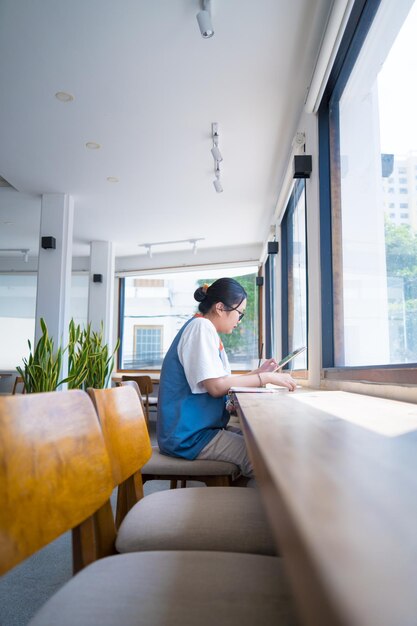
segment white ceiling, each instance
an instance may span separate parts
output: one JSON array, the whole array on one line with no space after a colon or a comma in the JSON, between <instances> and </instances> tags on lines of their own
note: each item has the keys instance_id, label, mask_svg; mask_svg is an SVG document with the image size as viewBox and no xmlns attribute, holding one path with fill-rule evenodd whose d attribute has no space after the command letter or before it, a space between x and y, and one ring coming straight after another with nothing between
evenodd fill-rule
<instances>
[{"instance_id":1,"label":"white ceiling","mask_svg":"<svg viewBox=\"0 0 417 626\"><path fill-rule=\"evenodd\" d=\"M203 237L200 248L259 245L266 239L296 130L309 84L333 0L211 0L215 36L205 41L200 35L195 15L200 7L199 0L0 0L0 174L19 191L0 188L0 248L30 248L30 255L37 255L41 193L60 192L71 194L75 199L74 256L88 256L90 240L113 240L117 257L146 253L137 244ZM211 152L211 122L219 122L223 193L217 194L213 187L213 160ZM63 103L54 98L57 91L71 92L75 101ZM87 141L99 142L101 150L87 150ZM108 183L108 176L118 177L119 183Z\"/></svg>"}]
</instances>

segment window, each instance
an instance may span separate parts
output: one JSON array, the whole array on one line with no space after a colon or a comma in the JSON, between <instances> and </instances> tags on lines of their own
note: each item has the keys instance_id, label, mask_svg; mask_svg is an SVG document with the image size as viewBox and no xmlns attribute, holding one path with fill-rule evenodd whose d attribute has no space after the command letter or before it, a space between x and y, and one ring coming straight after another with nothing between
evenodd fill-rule
<instances>
[{"instance_id":1,"label":"window","mask_svg":"<svg viewBox=\"0 0 417 626\"><path fill-rule=\"evenodd\" d=\"M23 358L29 355L28 340L34 345L37 284L37 274L2 274L0 280L0 370L15 370L16 366L21 364ZM85 324L87 320L88 294L89 275L73 275L72 276L70 299L70 315L77 324Z\"/></svg>"},{"instance_id":2,"label":"window","mask_svg":"<svg viewBox=\"0 0 417 626\"><path fill-rule=\"evenodd\" d=\"M211 283L218 278L225 276L232 276L242 284L248 295L248 300L245 315L238 327L231 335L221 337L233 369L253 369L258 361L258 302L256 282L258 267L250 267L197 270L155 274L122 278L120 318L121 338L121 348L119 352L119 367L124 370L147 369L159 369L166 353L177 333L186 321L197 312L198 303L194 300L193 295L198 286L205 283Z\"/></svg>"},{"instance_id":3,"label":"window","mask_svg":"<svg viewBox=\"0 0 417 626\"><path fill-rule=\"evenodd\" d=\"M408 208L408 203L400 203L400 208Z\"/></svg>"},{"instance_id":4,"label":"window","mask_svg":"<svg viewBox=\"0 0 417 626\"><path fill-rule=\"evenodd\" d=\"M162 359L163 337L163 326L134 326L134 336L133 357L138 368L139 367L143 367L150 366L161 363Z\"/></svg>"},{"instance_id":5,"label":"window","mask_svg":"<svg viewBox=\"0 0 417 626\"><path fill-rule=\"evenodd\" d=\"M389 203L389 208L395 208L395 203Z\"/></svg>"},{"instance_id":6,"label":"window","mask_svg":"<svg viewBox=\"0 0 417 626\"><path fill-rule=\"evenodd\" d=\"M399 4L384 0L379 1L367 0L357 29L351 31L356 45L351 45L339 75L334 81L321 109L322 125L326 106L330 130L330 160L332 188L329 203L333 225L332 305L334 312L334 353L332 366L384 366L417 363L417 232L414 225L395 224L395 213L384 214L385 193L394 193L392 186L385 191L383 177L391 174L381 171L381 155L391 155L393 170L404 175L411 166L417 146L417 134L409 130L415 127L416 93L410 77L417 62L417 48L415 34L417 27L417 4L407 0ZM340 165L345 159L351 164L346 172ZM408 194L407 188L401 186L399 193ZM409 213L401 213L401 219L408 219ZM364 43L360 49L360 37ZM359 50L357 58L352 57Z\"/></svg>"},{"instance_id":7,"label":"window","mask_svg":"<svg viewBox=\"0 0 417 626\"><path fill-rule=\"evenodd\" d=\"M282 338L283 356L297 348L307 345L307 264L306 241L306 214L305 181L301 179L295 183L281 226L282 232L282 306L283 334ZM290 363L291 369L307 369L307 356L305 351Z\"/></svg>"},{"instance_id":8,"label":"window","mask_svg":"<svg viewBox=\"0 0 417 626\"><path fill-rule=\"evenodd\" d=\"M407 178L401 177L399 179L399 183L402 184L407 184Z\"/></svg>"}]
</instances>

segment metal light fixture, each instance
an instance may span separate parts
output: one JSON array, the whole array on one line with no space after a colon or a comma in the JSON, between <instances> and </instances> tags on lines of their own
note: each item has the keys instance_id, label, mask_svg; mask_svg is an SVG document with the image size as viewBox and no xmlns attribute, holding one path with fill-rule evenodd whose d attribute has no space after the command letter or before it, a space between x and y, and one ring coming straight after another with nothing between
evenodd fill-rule
<instances>
[{"instance_id":1,"label":"metal light fixture","mask_svg":"<svg viewBox=\"0 0 417 626\"><path fill-rule=\"evenodd\" d=\"M147 255L152 259L152 248L155 246L159 246L186 243L191 244L193 254L197 254L197 242L204 240L204 238L193 238L191 239L178 240L168 241L161 241L157 242L147 243L138 244L139 247L145 247Z\"/></svg>"},{"instance_id":2,"label":"metal light fixture","mask_svg":"<svg viewBox=\"0 0 417 626\"><path fill-rule=\"evenodd\" d=\"M12 248L0 248L0 253L7 253L5 254L12 253L18 253L23 255L24 262L27 263L29 259L29 253L30 249Z\"/></svg>"},{"instance_id":3,"label":"metal light fixture","mask_svg":"<svg viewBox=\"0 0 417 626\"><path fill-rule=\"evenodd\" d=\"M221 182L219 178L216 178L213 182L214 187L217 193L219 193L223 192L223 188Z\"/></svg>"},{"instance_id":4,"label":"metal light fixture","mask_svg":"<svg viewBox=\"0 0 417 626\"><path fill-rule=\"evenodd\" d=\"M212 133L213 147L211 148L211 152L216 162L220 162L224 159L223 158L220 151L218 146L219 138L219 134L218 123L212 123Z\"/></svg>"},{"instance_id":5,"label":"metal light fixture","mask_svg":"<svg viewBox=\"0 0 417 626\"><path fill-rule=\"evenodd\" d=\"M214 159L214 167L215 179L213 182L214 187L217 193L223 192L223 188L220 179L220 163L223 159L218 146L219 138L219 130L218 123L212 123L212 133L213 147L211 148L211 152Z\"/></svg>"},{"instance_id":6,"label":"metal light fixture","mask_svg":"<svg viewBox=\"0 0 417 626\"><path fill-rule=\"evenodd\" d=\"M202 10L198 12L196 17L202 37L206 39L212 37L214 34L214 30L211 19L211 4L210 0L202 0Z\"/></svg>"}]
</instances>

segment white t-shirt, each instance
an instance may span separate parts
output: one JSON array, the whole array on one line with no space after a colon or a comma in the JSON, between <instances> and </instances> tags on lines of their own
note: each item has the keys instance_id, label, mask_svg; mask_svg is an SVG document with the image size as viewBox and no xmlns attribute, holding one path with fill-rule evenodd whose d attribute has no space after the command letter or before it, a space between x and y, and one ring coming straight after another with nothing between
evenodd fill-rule
<instances>
[{"instance_id":1,"label":"white t-shirt","mask_svg":"<svg viewBox=\"0 0 417 626\"><path fill-rule=\"evenodd\" d=\"M211 321L201 317L196 317L185 329L178 344L177 352L181 365L183 366L186 378L192 393L208 393L202 382L207 379L221 377L229 375L231 371L228 359L217 332ZM218 349L221 344L220 355Z\"/></svg>"}]
</instances>

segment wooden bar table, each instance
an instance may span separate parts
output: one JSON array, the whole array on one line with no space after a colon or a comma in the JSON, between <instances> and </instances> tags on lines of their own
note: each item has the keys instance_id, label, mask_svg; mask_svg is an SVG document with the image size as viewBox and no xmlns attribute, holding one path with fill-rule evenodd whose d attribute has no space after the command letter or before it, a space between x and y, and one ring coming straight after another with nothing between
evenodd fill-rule
<instances>
[{"instance_id":1,"label":"wooden bar table","mask_svg":"<svg viewBox=\"0 0 417 626\"><path fill-rule=\"evenodd\" d=\"M285 561L303 623L309 626L417 626L417 405L338 391L297 391L290 393L284 390L276 393L236 393L238 412L272 529Z\"/></svg>"}]
</instances>

